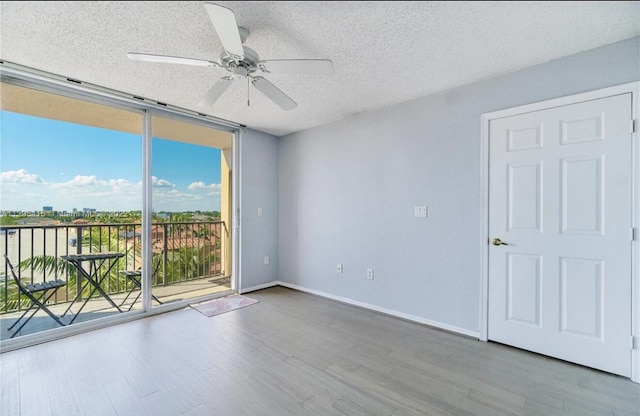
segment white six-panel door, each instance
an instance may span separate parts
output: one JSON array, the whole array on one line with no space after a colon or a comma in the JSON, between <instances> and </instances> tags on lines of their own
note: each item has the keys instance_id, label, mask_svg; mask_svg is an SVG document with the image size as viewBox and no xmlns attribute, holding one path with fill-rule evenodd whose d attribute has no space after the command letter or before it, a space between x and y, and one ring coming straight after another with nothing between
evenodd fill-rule
<instances>
[{"instance_id":1,"label":"white six-panel door","mask_svg":"<svg viewBox=\"0 0 640 416\"><path fill-rule=\"evenodd\" d=\"M625 376L631 375L631 311L632 303L631 238L632 214L631 93L491 120L489 134L489 286L488 339Z\"/></svg>"}]
</instances>

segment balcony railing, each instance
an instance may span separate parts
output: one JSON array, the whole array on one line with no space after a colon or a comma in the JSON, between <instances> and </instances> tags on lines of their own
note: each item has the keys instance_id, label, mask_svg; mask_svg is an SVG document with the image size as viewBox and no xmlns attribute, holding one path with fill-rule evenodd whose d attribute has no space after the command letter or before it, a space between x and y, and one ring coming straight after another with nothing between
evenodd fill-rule
<instances>
[{"instance_id":1,"label":"balcony railing","mask_svg":"<svg viewBox=\"0 0 640 416\"><path fill-rule=\"evenodd\" d=\"M77 270L60 258L65 255L105 251L117 251L125 254L112 269L104 283L104 291L111 295L130 291L132 283L122 276L121 271L142 269L142 230L141 223L87 224L0 226L0 252L7 255L24 283L29 284L63 278L67 283L49 303L53 305L88 296L88 288L82 290L83 281L77 278ZM151 227L152 287L176 285L188 281L226 276L229 271L224 270L223 248L228 238L228 232L224 221L200 221L196 222L166 222L153 223ZM19 311L29 306L30 301L19 292L4 260L0 268L0 314Z\"/></svg>"}]
</instances>

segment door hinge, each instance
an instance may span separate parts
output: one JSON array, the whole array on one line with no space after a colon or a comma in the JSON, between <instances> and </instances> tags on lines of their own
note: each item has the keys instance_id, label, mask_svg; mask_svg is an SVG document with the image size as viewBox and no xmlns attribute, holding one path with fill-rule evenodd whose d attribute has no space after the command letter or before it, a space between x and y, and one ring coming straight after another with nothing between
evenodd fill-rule
<instances>
[{"instance_id":1,"label":"door hinge","mask_svg":"<svg viewBox=\"0 0 640 416\"><path fill-rule=\"evenodd\" d=\"M638 130L638 119L632 119L631 122L631 133L636 133Z\"/></svg>"},{"instance_id":2,"label":"door hinge","mask_svg":"<svg viewBox=\"0 0 640 416\"><path fill-rule=\"evenodd\" d=\"M633 227L630 229L630 233L631 241L638 241L639 237L639 235L638 228Z\"/></svg>"},{"instance_id":3,"label":"door hinge","mask_svg":"<svg viewBox=\"0 0 640 416\"><path fill-rule=\"evenodd\" d=\"M634 350L640 350L640 338L633 336L631 336L631 349Z\"/></svg>"}]
</instances>

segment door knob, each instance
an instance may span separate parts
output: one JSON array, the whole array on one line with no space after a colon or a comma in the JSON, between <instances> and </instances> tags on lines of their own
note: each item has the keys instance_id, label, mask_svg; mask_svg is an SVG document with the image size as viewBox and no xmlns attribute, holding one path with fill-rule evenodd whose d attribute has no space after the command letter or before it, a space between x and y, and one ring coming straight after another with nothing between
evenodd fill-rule
<instances>
[{"instance_id":1,"label":"door knob","mask_svg":"<svg viewBox=\"0 0 640 416\"><path fill-rule=\"evenodd\" d=\"M503 245L507 245L509 244L502 242L499 238L495 238L492 240L492 244L496 246Z\"/></svg>"}]
</instances>

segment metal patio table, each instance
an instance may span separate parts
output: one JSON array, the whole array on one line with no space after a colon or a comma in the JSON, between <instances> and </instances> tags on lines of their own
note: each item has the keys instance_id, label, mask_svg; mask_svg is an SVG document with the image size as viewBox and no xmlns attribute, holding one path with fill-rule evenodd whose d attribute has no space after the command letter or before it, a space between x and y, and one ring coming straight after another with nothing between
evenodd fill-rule
<instances>
[{"instance_id":1,"label":"metal patio table","mask_svg":"<svg viewBox=\"0 0 640 416\"><path fill-rule=\"evenodd\" d=\"M68 324L72 324L81 312L96 291L97 291L119 312L124 312L110 297L101 287L102 283L117 262L119 258L124 257L124 253L116 252L95 252L89 253L74 254L61 256L63 260L67 261L76 267L79 273L78 277L82 276L93 288L78 311ZM81 296L82 289L71 303L63 315L64 316ZM107 268L103 272L102 267L106 262ZM83 265L88 263L88 268Z\"/></svg>"}]
</instances>

